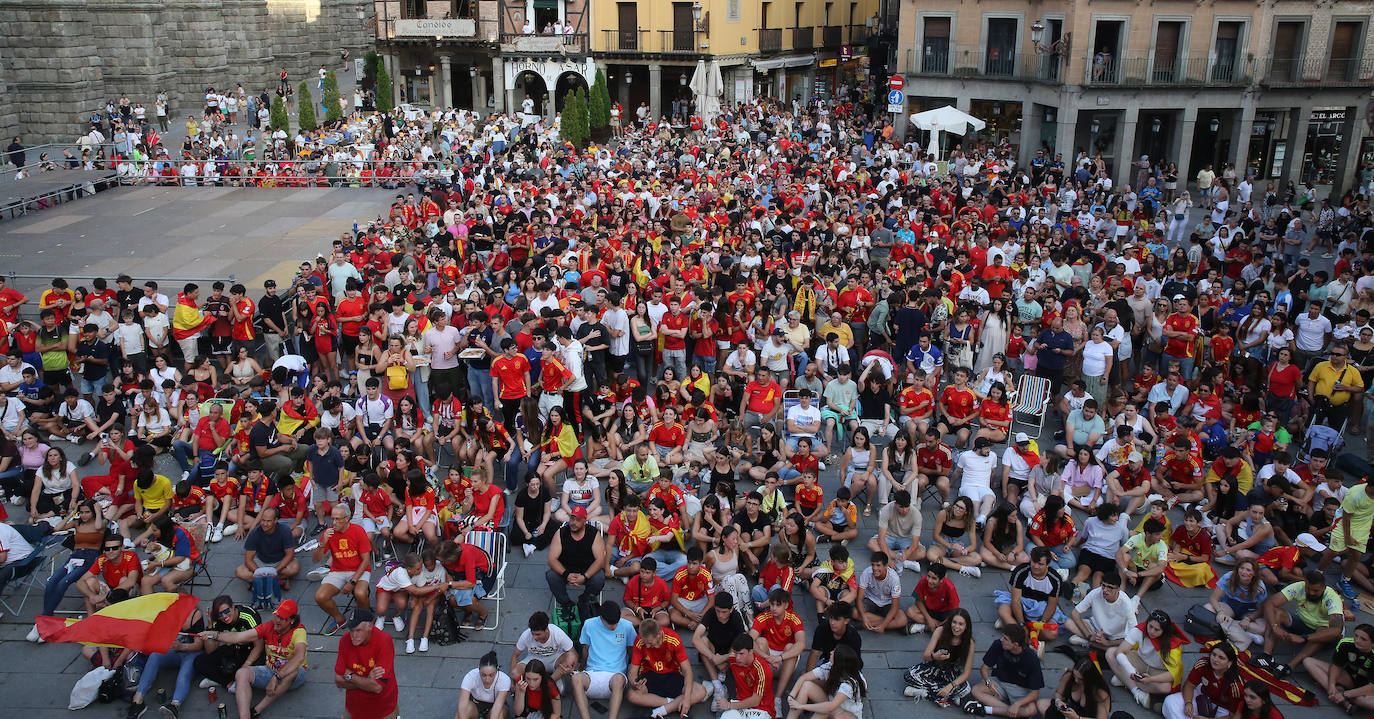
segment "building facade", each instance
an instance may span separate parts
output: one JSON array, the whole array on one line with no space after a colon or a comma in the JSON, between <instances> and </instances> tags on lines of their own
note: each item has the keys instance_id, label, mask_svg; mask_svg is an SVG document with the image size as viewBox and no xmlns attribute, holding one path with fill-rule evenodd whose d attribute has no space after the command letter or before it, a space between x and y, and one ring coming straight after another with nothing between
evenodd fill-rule
<instances>
[{"instance_id":1,"label":"building facade","mask_svg":"<svg viewBox=\"0 0 1374 719\"><path fill-rule=\"evenodd\" d=\"M0 0L0 103L0 127L5 137L23 133L29 143L84 134L90 113L123 94L151 108L156 91L167 90L175 117L199 110L206 86L231 88L240 83L251 93L276 88L278 70L285 68L294 82L313 77L320 64L338 69L340 48L359 55L372 44L371 6L354 0Z\"/></svg>"},{"instance_id":2,"label":"building facade","mask_svg":"<svg viewBox=\"0 0 1374 719\"><path fill-rule=\"evenodd\" d=\"M1027 163L1039 148L1070 161L1080 150L1104 157L1117 184L1129 184L1141 155L1173 162L1187 179L1209 164L1219 174L1228 162L1260 183L1299 181L1340 191L1351 186L1359 165L1374 162L1371 91L1374 86L1374 38L1371 17L1374 3L1360 0L1336 2L1209 0L1136 0L1058 1L994 0L938 6L902 0L894 71L905 75L906 114L950 104L987 122L986 140L1008 139L1019 147L1019 161Z\"/></svg>"}]
</instances>

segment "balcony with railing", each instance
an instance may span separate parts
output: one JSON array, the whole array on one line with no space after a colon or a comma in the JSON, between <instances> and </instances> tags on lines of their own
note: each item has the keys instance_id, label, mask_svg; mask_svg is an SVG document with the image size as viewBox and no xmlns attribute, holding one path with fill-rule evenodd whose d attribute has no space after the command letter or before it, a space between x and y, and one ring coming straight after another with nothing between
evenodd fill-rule
<instances>
[{"instance_id":1,"label":"balcony with railing","mask_svg":"<svg viewBox=\"0 0 1374 719\"><path fill-rule=\"evenodd\" d=\"M688 29L674 29L672 30L659 30L659 43L658 52L666 54L701 53L705 51L701 47L705 39L705 33Z\"/></svg>"},{"instance_id":2,"label":"balcony with railing","mask_svg":"<svg viewBox=\"0 0 1374 719\"><path fill-rule=\"evenodd\" d=\"M926 47L918 52L913 52L906 63L906 72L918 76L946 76L950 77L1031 80L1043 82L1059 82L1062 74L1064 56L1048 54L1042 55L1032 53L1020 54L995 52L979 46L950 46L946 44L928 42Z\"/></svg>"},{"instance_id":3,"label":"balcony with railing","mask_svg":"<svg viewBox=\"0 0 1374 719\"><path fill-rule=\"evenodd\" d=\"M840 47L843 43L843 26L824 26L822 29L822 47L831 49Z\"/></svg>"},{"instance_id":4,"label":"balcony with railing","mask_svg":"<svg viewBox=\"0 0 1374 719\"><path fill-rule=\"evenodd\" d=\"M849 30L849 45L858 45L866 42L868 35L868 29L866 25L862 24L852 24L848 26Z\"/></svg>"},{"instance_id":5,"label":"balcony with railing","mask_svg":"<svg viewBox=\"0 0 1374 719\"><path fill-rule=\"evenodd\" d=\"M609 53L637 53L648 52L648 30L616 29L602 29L602 41L598 51Z\"/></svg>"},{"instance_id":6,"label":"balcony with railing","mask_svg":"<svg viewBox=\"0 0 1374 719\"><path fill-rule=\"evenodd\" d=\"M1176 59L1151 56L1135 56L1107 59L1097 56L1085 60L1084 85L1101 87L1242 86L1250 84L1252 77L1251 61L1245 59L1232 59L1186 58Z\"/></svg>"},{"instance_id":7,"label":"balcony with railing","mask_svg":"<svg viewBox=\"0 0 1374 719\"><path fill-rule=\"evenodd\" d=\"M761 28L758 30L759 38L759 48L761 52L779 52L782 48L782 38L783 30L780 28Z\"/></svg>"},{"instance_id":8,"label":"balcony with railing","mask_svg":"<svg viewBox=\"0 0 1374 719\"><path fill-rule=\"evenodd\" d=\"M1256 73L1260 84L1279 87L1296 86L1350 87L1374 84L1374 60L1367 58L1317 58L1295 59L1271 58L1262 62Z\"/></svg>"},{"instance_id":9,"label":"balcony with railing","mask_svg":"<svg viewBox=\"0 0 1374 719\"><path fill-rule=\"evenodd\" d=\"M793 49L799 51L812 49L814 45L814 27L809 26L805 27L795 27L791 29Z\"/></svg>"},{"instance_id":10,"label":"balcony with railing","mask_svg":"<svg viewBox=\"0 0 1374 719\"><path fill-rule=\"evenodd\" d=\"M537 34L503 33L498 37L502 53L525 53L553 55L557 54L572 55L584 55L588 52L589 38L588 33L556 34Z\"/></svg>"}]
</instances>

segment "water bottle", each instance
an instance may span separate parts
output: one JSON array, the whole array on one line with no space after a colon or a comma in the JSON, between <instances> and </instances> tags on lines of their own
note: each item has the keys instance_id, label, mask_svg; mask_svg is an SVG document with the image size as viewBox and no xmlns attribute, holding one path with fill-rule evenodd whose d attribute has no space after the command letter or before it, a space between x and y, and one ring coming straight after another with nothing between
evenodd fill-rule
<instances>
[{"instance_id":1,"label":"water bottle","mask_svg":"<svg viewBox=\"0 0 1374 719\"><path fill-rule=\"evenodd\" d=\"M217 707L217 713L218 719L227 719L227 711L225 703L220 703Z\"/></svg>"}]
</instances>

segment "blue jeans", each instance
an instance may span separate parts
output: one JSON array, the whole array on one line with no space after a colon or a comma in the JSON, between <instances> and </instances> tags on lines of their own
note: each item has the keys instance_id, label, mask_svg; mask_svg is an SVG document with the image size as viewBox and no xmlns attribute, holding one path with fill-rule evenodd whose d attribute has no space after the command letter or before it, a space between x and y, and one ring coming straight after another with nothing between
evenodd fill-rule
<instances>
[{"instance_id":1,"label":"blue jeans","mask_svg":"<svg viewBox=\"0 0 1374 719\"><path fill-rule=\"evenodd\" d=\"M684 552L673 549L657 549L646 555L654 558L657 563L656 576L670 582L679 569L686 566L687 562Z\"/></svg>"},{"instance_id":2,"label":"blue jeans","mask_svg":"<svg viewBox=\"0 0 1374 719\"><path fill-rule=\"evenodd\" d=\"M75 549L72 553L67 563L58 568L50 578L45 587L43 607L41 614L51 616L61 602L70 586L86 573L99 555L99 549Z\"/></svg>"},{"instance_id":3,"label":"blue jeans","mask_svg":"<svg viewBox=\"0 0 1374 719\"><path fill-rule=\"evenodd\" d=\"M427 382L421 380L419 371L418 370L411 373L411 380L416 392L417 403L421 414L425 419L427 423L431 414L431 403L428 386Z\"/></svg>"},{"instance_id":4,"label":"blue jeans","mask_svg":"<svg viewBox=\"0 0 1374 719\"><path fill-rule=\"evenodd\" d=\"M491 381L489 370L469 367L467 371L469 390L475 399L479 399L489 408L497 407L495 402L494 391Z\"/></svg>"},{"instance_id":5,"label":"blue jeans","mask_svg":"<svg viewBox=\"0 0 1374 719\"><path fill-rule=\"evenodd\" d=\"M148 657L139 682L138 693L147 701L148 694L162 669L177 667L177 674L172 699L176 704L182 704L189 692L194 674L193 662L202 652L190 652L173 651L163 654L153 654Z\"/></svg>"},{"instance_id":6,"label":"blue jeans","mask_svg":"<svg viewBox=\"0 0 1374 719\"><path fill-rule=\"evenodd\" d=\"M513 491L517 489L523 478L521 471L521 464L523 460L519 447L516 447L511 453L510 458L505 461L505 484L508 491Z\"/></svg>"},{"instance_id":7,"label":"blue jeans","mask_svg":"<svg viewBox=\"0 0 1374 719\"><path fill-rule=\"evenodd\" d=\"M681 379L685 379L687 375L686 349L664 349L662 352L662 358L664 366L669 366L674 368L677 377Z\"/></svg>"},{"instance_id":8,"label":"blue jeans","mask_svg":"<svg viewBox=\"0 0 1374 719\"><path fill-rule=\"evenodd\" d=\"M700 367L705 375L709 377L715 374L717 366L717 358L713 355L709 356L697 355L693 355L693 363Z\"/></svg>"}]
</instances>

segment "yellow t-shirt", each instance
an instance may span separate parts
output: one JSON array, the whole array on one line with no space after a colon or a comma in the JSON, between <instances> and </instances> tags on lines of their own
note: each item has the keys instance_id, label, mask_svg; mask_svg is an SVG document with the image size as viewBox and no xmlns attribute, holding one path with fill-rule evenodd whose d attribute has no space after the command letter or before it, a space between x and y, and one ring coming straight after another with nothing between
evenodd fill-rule
<instances>
[{"instance_id":1,"label":"yellow t-shirt","mask_svg":"<svg viewBox=\"0 0 1374 719\"><path fill-rule=\"evenodd\" d=\"M168 477L159 474L154 477L152 485L146 490L134 484L133 491L135 498L141 501L143 507L146 512L155 512L161 509L170 501L174 494L174 488Z\"/></svg>"},{"instance_id":2,"label":"yellow t-shirt","mask_svg":"<svg viewBox=\"0 0 1374 719\"><path fill-rule=\"evenodd\" d=\"M1338 370L1328 361L1324 361L1317 364L1310 373L1309 380L1315 382L1317 395L1330 396L1331 405L1336 406L1343 405L1351 399L1351 393L1344 391L1333 391L1334 384L1338 382L1350 386L1364 388L1363 380L1359 372L1351 365L1347 363L1342 369Z\"/></svg>"}]
</instances>

